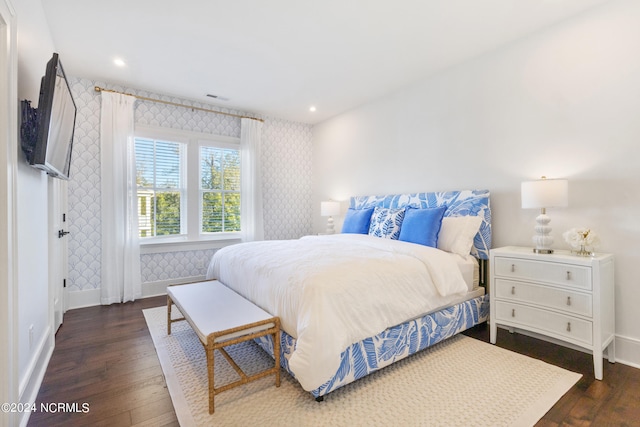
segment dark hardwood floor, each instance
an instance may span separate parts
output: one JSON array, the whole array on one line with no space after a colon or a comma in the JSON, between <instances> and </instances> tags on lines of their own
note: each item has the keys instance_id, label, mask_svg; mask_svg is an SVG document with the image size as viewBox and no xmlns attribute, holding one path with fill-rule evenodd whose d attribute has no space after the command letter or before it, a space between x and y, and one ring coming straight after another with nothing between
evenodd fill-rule
<instances>
[{"instance_id":1,"label":"dark hardwood floor","mask_svg":"<svg viewBox=\"0 0 640 427\"><path fill-rule=\"evenodd\" d=\"M63 324L57 333L55 348L36 402L37 408L43 403L89 403L88 413L68 413L62 412L51 414L39 412L31 414L28 426L179 426L177 421L154 346L142 313L143 309L166 304L166 297L153 297L130 303L85 308L68 311L65 315Z\"/></svg>"},{"instance_id":2,"label":"dark hardwood floor","mask_svg":"<svg viewBox=\"0 0 640 427\"><path fill-rule=\"evenodd\" d=\"M88 403L88 412L32 413L28 426L177 426L178 424L155 350L142 313L143 309L165 304L165 297L155 297L119 305L93 307L69 311L65 314L64 323L56 335L56 345L36 403L77 403L79 411ZM583 353L521 335L499 330L498 346L528 355L582 374L582 379L539 421L538 426L640 426L640 370L620 364L604 363L604 381L595 381L591 355ZM466 335L488 342L489 331L486 323L466 332Z\"/></svg>"}]
</instances>

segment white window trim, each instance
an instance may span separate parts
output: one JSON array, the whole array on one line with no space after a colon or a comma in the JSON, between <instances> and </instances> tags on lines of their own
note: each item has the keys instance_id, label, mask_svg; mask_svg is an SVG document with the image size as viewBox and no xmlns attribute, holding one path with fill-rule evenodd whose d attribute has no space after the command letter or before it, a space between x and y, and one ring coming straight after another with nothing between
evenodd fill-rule
<instances>
[{"instance_id":1,"label":"white window trim","mask_svg":"<svg viewBox=\"0 0 640 427\"><path fill-rule=\"evenodd\" d=\"M213 249L218 249L233 244L241 242L239 237L228 236L226 237L220 237L216 239L205 239L197 241L188 241L186 238L178 240L161 240L150 242L140 243L140 254L150 254L174 252L189 251Z\"/></svg>"},{"instance_id":2,"label":"white window trim","mask_svg":"<svg viewBox=\"0 0 640 427\"><path fill-rule=\"evenodd\" d=\"M183 229L187 233L175 236L162 236L139 238L141 254L207 249L223 247L241 240L241 232L223 233L200 233L200 175L199 152L201 146L212 146L224 148L231 148L240 150L240 138L208 134L147 125L136 125L134 133L135 137L181 142L187 145L185 160L187 166L183 168L187 185L187 195L186 199L187 215L183 218L187 221ZM193 169L194 173L189 174L188 171Z\"/></svg>"}]
</instances>

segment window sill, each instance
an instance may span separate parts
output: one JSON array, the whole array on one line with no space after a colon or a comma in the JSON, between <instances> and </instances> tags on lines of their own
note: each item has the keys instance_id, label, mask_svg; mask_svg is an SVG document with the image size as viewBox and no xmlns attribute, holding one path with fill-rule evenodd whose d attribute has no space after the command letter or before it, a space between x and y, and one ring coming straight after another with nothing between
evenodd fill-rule
<instances>
[{"instance_id":1,"label":"window sill","mask_svg":"<svg viewBox=\"0 0 640 427\"><path fill-rule=\"evenodd\" d=\"M201 250L217 249L241 242L241 237L234 235L220 236L213 238L203 238L199 240L186 240L186 238L163 239L144 242L140 241L140 251L141 255L146 254L150 254L174 252Z\"/></svg>"}]
</instances>

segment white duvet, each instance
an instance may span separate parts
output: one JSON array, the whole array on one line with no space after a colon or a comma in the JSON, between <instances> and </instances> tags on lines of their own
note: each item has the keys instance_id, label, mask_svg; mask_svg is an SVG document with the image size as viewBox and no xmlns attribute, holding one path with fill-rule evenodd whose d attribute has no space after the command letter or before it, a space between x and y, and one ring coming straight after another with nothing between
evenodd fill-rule
<instances>
[{"instance_id":1,"label":"white duvet","mask_svg":"<svg viewBox=\"0 0 640 427\"><path fill-rule=\"evenodd\" d=\"M280 317L283 330L297 339L296 348L289 360L290 369L305 390L310 391L319 387L335 374L339 366L341 353L352 344L381 332L387 328L419 316L441 306L448 296L465 293L468 289L452 254L433 248L405 242L355 234L340 234L328 236L309 236L297 240L252 242L228 246L216 252L208 268L207 279L215 278L270 313Z\"/></svg>"}]
</instances>

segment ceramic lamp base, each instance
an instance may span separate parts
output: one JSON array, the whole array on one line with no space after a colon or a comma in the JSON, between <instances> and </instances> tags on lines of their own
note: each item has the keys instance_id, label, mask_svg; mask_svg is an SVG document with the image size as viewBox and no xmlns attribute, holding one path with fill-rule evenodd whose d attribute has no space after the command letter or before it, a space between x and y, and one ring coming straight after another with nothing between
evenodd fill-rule
<instances>
[{"instance_id":1,"label":"ceramic lamp base","mask_svg":"<svg viewBox=\"0 0 640 427\"><path fill-rule=\"evenodd\" d=\"M334 223L334 219L331 217L333 216L329 216L327 223L326 234L334 234L335 232Z\"/></svg>"},{"instance_id":2,"label":"ceramic lamp base","mask_svg":"<svg viewBox=\"0 0 640 427\"><path fill-rule=\"evenodd\" d=\"M534 228L536 234L531 238L534 245L533 252L540 254L551 254L554 252L551 246L554 240L550 233L552 229L549 225L550 217L543 212L536 217L536 225Z\"/></svg>"}]
</instances>

